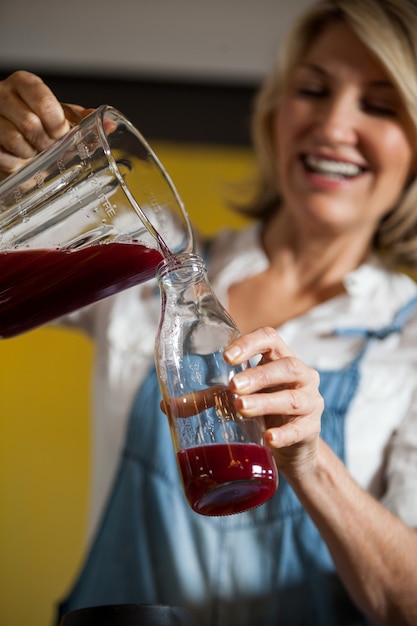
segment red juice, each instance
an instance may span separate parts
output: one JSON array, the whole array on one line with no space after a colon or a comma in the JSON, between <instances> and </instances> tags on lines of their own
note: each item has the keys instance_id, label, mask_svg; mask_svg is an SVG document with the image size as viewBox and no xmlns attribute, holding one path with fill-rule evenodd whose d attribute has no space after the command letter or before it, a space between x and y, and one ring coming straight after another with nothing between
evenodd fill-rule
<instances>
[{"instance_id":1,"label":"red juice","mask_svg":"<svg viewBox=\"0 0 417 626\"><path fill-rule=\"evenodd\" d=\"M265 446L253 444L234 443L236 444L211 444L180 450L177 456L186 496L193 510L202 515L215 516L235 514L263 504L273 496L278 486L278 474L271 450Z\"/></svg>"},{"instance_id":2,"label":"red juice","mask_svg":"<svg viewBox=\"0 0 417 626\"><path fill-rule=\"evenodd\" d=\"M71 250L49 249L19 249L0 251L0 337L5 338L11 337L27 331L72 311L154 277L156 268L162 258L159 252L136 243L107 243Z\"/></svg>"}]
</instances>

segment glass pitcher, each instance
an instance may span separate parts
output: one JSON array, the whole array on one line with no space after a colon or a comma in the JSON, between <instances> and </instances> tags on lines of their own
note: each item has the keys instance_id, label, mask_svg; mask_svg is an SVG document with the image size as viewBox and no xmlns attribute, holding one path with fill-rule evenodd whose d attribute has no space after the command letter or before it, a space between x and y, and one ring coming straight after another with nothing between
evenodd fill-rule
<instances>
[{"instance_id":1,"label":"glass pitcher","mask_svg":"<svg viewBox=\"0 0 417 626\"><path fill-rule=\"evenodd\" d=\"M85 118L66 135L0 184L0 338L11 337L36 327L71 311L144 281L154 276L159 263L166 255L193 251L193 237L190 222L177 191L160 161L140 133L119 111L108 105L102 105Z\"/></svg>"}]
</instances>

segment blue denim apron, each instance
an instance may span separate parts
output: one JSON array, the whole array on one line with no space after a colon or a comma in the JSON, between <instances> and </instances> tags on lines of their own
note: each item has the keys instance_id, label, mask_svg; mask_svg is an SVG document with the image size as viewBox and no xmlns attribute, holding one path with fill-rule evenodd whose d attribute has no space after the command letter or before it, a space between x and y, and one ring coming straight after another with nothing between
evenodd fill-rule
<instances>
[{"instance_id":1,"label":"blue denim apron","mask_svg":"<svg viewBox=\"0 0 417 626\"><path fill-rule=\"evenodd\" d=\"M185 606L192 612L196 626L357 626L368 623L351 602L337 574L326 545L285 479L281 475L277 494L266 504L247 512L227 517L203 517L193 512L184 498L166 417L159 409L160 395L156 372L152 367L133 404L124 449L117 476L96 538L82 572L69 598L60 606L60 615L76 608L115 603L155 603ZM322 437L344 462L345 456L345 422L347 411L359 385L361 361L371 341L382 340L393 332L399 332L417 305L415 298L401 309L390 325L375 331L355 328L339 330L334 333L364 337L361 351L347 367L336 371L321 371L320 390L326 402L322 420Z\"/></svg>"}]
</instances>

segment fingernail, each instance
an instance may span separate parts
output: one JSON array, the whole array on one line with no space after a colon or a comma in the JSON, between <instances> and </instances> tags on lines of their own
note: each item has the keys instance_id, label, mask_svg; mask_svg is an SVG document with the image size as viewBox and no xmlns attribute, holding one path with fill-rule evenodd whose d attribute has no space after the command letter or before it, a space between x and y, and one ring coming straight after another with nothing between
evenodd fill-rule
<instances>
[{"instance_id":1,"label":"fingernail","mask_svg":"<svg viewBox=\"0 0 417 626\"><path fill-rule=\"evenodd\" d=\"M233 377L233 385L235 389L240 391L241 390L245 388L248 384L248 378L244 375L240 374Z\"/></svg>"},{"instance_id":2,"label":"fingernail","mask_svg":"<svg viewBox=\"0 0 417 626\"><path fill-rule=\"evenodd\" d=\"M270 429L265 432L265 439L267 443L272 444L277 441L277 437L275 431L272 429Z\"/></svg>"},{"instance_id":3,"label":"fingernail","mask_svg":"<svg viewBox=\"0 0 417 626\"><path fill-rule=\"evenodd\" d=\"M241 352L241 348L235 345L224 350L223 354L227 361L232 362L240 356Z\"/></svg>"}]
</instances>

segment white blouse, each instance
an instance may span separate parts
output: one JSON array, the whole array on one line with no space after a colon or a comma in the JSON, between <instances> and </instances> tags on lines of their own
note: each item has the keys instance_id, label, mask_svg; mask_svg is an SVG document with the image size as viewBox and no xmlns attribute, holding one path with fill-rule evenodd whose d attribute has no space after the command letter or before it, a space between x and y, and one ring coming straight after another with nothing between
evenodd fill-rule
<instances>
[{"instance_id":1,"label":"white blouse","mask_svg":"<svg viewBox=\"0 0 417 626\"><path fill-rule=\"evenodd\" d=\"M346 429L346 459L348 469L361 486L369 491L409 525L417 528L417 315L413 315L402 333L394 333L383 341L373 342L366 354L362 366L360 388L349 409ZM88 307L71 316L70 323L82 326L96 341L96 357L94 403L90 537L97 525L117 468L132 401L153 360L154 339L159 318L159 290L152 280ZM289 321L278 329L283 338L300 359L319 369L337 369L349 363L359 352L362 340L351 336L340 337L329 334L334 328L357 327L379 328L389 323L399 308L417 294L417 284L406 275L388 271L375 257L345 278L346 293L318 305L305 314ZM209 267L209 279L217 295L226 307L228 289L233 282L264 270L268 265L268 260L260 244L259 226L251 226L244 230L220 232L213 245Z\"/></svg>"}]
</instances>

